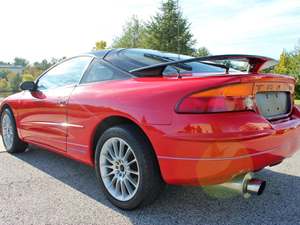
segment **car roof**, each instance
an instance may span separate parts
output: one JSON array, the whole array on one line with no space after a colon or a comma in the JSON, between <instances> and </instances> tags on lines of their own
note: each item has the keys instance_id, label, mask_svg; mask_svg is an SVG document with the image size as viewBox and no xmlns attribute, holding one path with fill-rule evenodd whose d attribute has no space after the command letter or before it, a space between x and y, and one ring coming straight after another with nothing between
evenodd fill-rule
<instances>
[{"instance_id":1,"label":"car roof","mask_svg":"<svg viewBox=\"0 0 300 225\"><path fill-rule=\"evenodd\" d=\"M124 48L117 48L115 49L108 49L93 51L87 53L88 55L92 55L96 57L96 58L100 58L102 59L109 53L113 51L123 50L122 49Z\"/></svg>"},{"instance_id":2,"label":"car roof","mask_svg":"<svg viewBox=\"0 0 300 225\"><path fill-rule=\"evenodd\" d=\"M102 50L92 51L87 53L88 55L92 55L96 57L97 58L103 58L107 53L111 51L111 49L104 49L106 50Z\"/></svg>"}]
</instances>

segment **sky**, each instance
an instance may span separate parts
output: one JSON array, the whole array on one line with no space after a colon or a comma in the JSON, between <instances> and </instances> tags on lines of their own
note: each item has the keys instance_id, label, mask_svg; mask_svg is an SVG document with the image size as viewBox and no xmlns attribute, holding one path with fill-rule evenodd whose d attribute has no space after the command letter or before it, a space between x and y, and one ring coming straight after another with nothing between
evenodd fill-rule
<instances>
[{"instance_id":1,"label":"sky","mask_svg":"<svg viewBox=\"0 0 300 225\"><path fill-rule=\"evenodd\" d=\"M68 57L90 51L97 40L104 40L111 44L113 39L120 35L124 23L134 14L143 20L147 21L157 12L162 0L57 0L0 0L1 11L0 16L1 25L0 42L0 61L12 61L14 57L23 57L32 62L44 59L59 58L64 56ZM197 42L197 47L205 46L213 54L229 54L234 53L263 55L271 57L278 58L283 49L292 50L300 39L300 0L178 0L184 16L191 22L191 30Z\"/></svg>"}]
</instances>

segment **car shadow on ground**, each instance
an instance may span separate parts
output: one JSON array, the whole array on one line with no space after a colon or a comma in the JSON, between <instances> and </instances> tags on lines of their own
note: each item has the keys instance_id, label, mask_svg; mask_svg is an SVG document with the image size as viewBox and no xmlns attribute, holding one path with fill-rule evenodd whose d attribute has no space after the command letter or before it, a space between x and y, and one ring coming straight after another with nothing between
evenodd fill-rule
<instances>
[{"instance_id":1,"label":"car shadow on ground","mask_svg":"<svg viewBox=\"0 0 300 225\"><path fill-rule=\"evenodd\" d=\"M123 211L113 206L105 197L98 186L93 168L87 166L53 153L46 151L32 148L24 154L13 155L19 159L55 178L67 185L97 201L125 216L134 224L247 224L291 224L300 223L300 177L285 174L276 172L266 169L257 174L269 183L263 196L255 196L249 199L244 199L239 196L214 198L204 189L197 187L187 187L167 186L158 200L151 205L147 207L133 211Z\"/></svg>"}]
</instances>

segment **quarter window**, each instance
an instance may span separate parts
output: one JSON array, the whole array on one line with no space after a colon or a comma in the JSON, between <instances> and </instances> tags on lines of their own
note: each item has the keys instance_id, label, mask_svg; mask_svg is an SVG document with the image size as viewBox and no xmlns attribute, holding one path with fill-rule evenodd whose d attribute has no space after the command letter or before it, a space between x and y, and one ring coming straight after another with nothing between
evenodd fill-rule
<instances>
[{"instance_id":1,"label":"quarter window","mask_svg":"<svg viewBox=\"0 0 300 225\"><path fill-rule=\"evenodd\" d=\"M85 75L82 80L81 83L90 83L104 81L110 80L114 80L128 78L128 76L121 72L98 61L94 61L90 69Z\"/></svg>"},{"instance_id":2,"label":"quarter window","mask_svg":"<svg viewBox=\"0 0 300 225\"><path fill-rule=\"evenodd\" d=\"M76 57L59 64L44 74L38 81L38 89L41 90L51 89L65 86L78 84L86 68L90 62L91 61L91 57L85 56L81 57Z\"/></svg>"}]
</instances>

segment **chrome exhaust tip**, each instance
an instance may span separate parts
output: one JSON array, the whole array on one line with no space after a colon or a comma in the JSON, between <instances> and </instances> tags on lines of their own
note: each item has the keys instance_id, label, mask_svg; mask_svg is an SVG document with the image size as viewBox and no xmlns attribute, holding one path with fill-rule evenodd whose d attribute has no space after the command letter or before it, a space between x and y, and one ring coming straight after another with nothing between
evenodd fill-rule
<instances>
[{"instance_id":1,"label":"chrome exhaust tip","mask_svg":"<svg viewBox=\"0 0 300 225\"><path fill-rule=\"evenodd\" d=\"M247 173L236 177L230 181L222 184L217 185L231 190L239 193L245 197L245 198L249 198L252 194L260 195L264 192L266 185L266 181L254 178L253 179L254 174L252 173Z\"/></svg>"},{"instance_id":2,"label":"chrome exhaust tip","mask_svg":"<svg viewBox=\"0 0 300 225\"><path fill-rule=\"evenodd\" d=\"M246 186L246 191L251 194L261 195L264 191L266 186L266 181L265 181L258 179L252 179L250 180L249 180Z\"/></svg>"}]
</instances>

